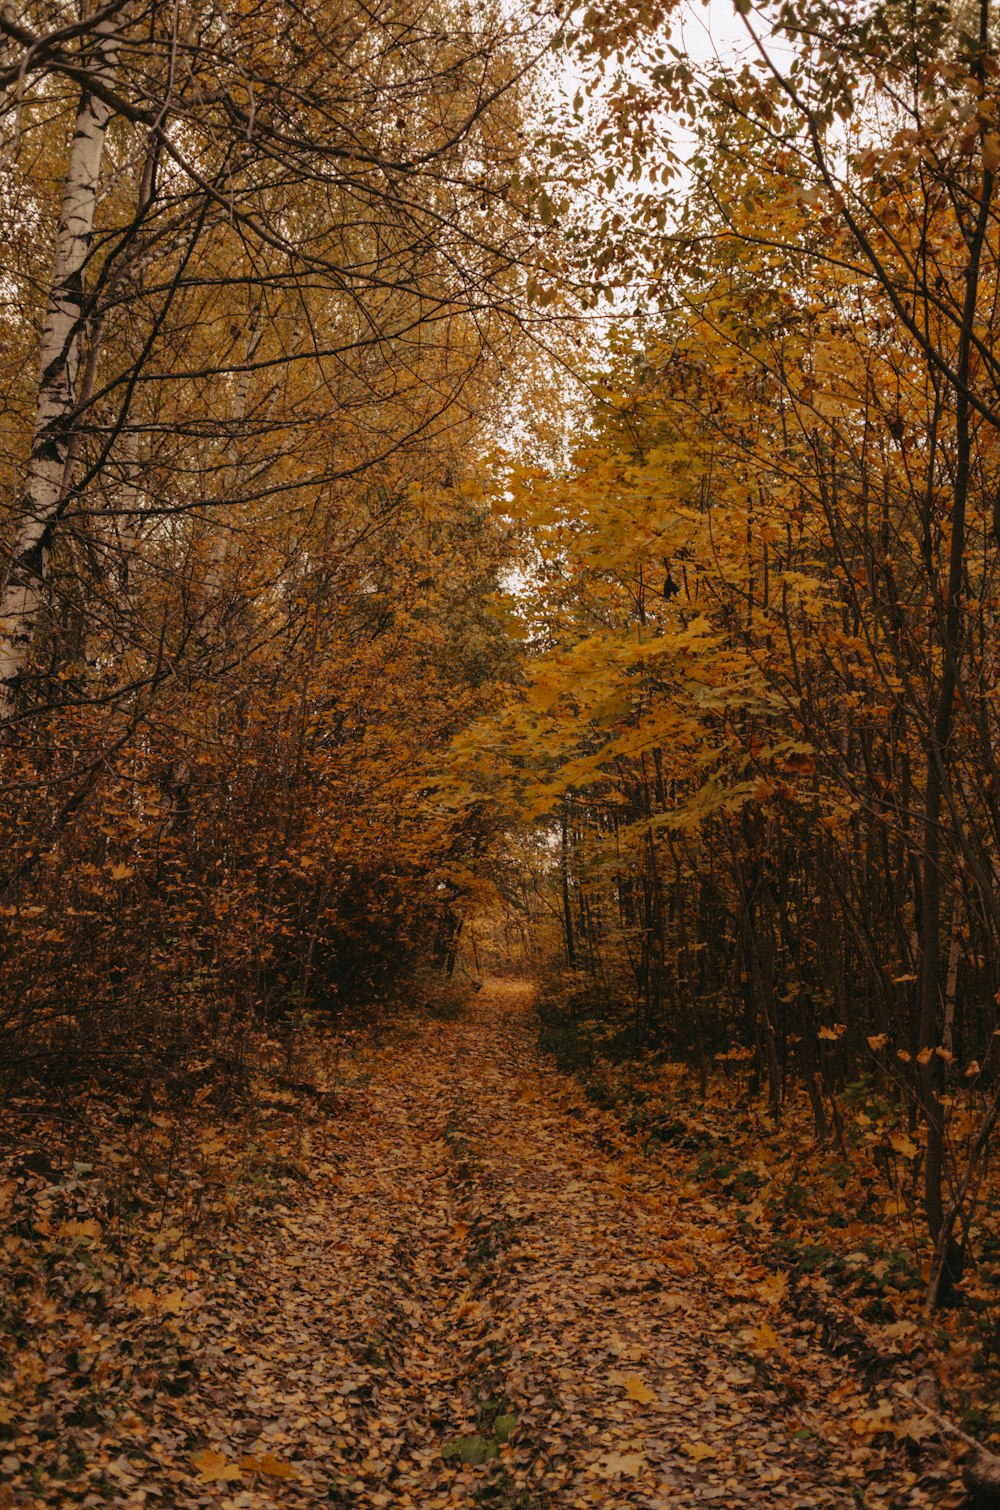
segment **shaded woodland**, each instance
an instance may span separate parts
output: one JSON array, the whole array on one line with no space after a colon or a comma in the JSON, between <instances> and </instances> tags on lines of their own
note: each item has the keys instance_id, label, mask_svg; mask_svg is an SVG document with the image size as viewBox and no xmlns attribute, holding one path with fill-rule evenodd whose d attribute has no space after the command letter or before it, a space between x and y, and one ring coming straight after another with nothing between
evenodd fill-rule
<instances>
[{"instance_id":1,"label":"shaded woodland","mask_svg":"<svg viewBox=\"0 0 1000 1510\"><path fill-rule=\"evenodd\" d=\"M814 1272L878 1328L874 1343L952 1379L982 1441L1000 1432L992 1381L1000 1351L995 1127L1000 1117L1000 355L1000 22L991 3L737 2L705 63L681 7L613 5L600 8L331 3L63 5L38 1L0 14L0 162L4 199L0 461L0 1052L12 1293L46 1293L49 1231L31 1213L40 1183L67 1194L63 1217L122 1261L176 1219L183 1244L234 1219L244 1181L257 1178L259 1109L338 1113L342 1071L412 1016L445 1022L486 972L523 971L539 982L541 1044L623 1128L622 1159L662 1144L731 1211L744 1241L790 1283ZM10 1303L3 1345L13 1380L26 1354L20 1301ZM893 1443L919 1454L927 1434L907 1427ZM202 1165L217 1158L230 1183L224 1199Z\"/></svg>"}]
</instances>

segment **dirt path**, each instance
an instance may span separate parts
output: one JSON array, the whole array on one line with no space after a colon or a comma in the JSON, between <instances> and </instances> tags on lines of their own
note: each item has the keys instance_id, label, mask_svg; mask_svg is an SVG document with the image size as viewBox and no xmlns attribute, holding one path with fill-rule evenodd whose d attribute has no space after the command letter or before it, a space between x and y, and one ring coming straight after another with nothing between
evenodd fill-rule
<instances>
[{"instance_id":1,"label":"dirt path","mask_svg":"<svg viewBox=\"0 0 1000 1510\"><path fill-rule=\"evenodd\" d=\"M934 1503L905 1472L905 1448L873 1436L873 1400L783 1302L783 1283L744 1252L720 1210L669 1168L669 1154L656 1165L610 1146L613 1125L537 1055L528 988L492 981L458 1021L424 1024L380 1053L364 1107L315 1135L299 1204L279 1210L278 1238L243 1253L192 1325L199 1337L196 1383L183 1400L174 1437L165 1426L153 1445L161 1471L133 1479L135 1503L248 1507L269 1504L560 1510L590 1506L838 1506ZM247 1454L262 1470L235 1466Z\"/></svg>"}]
</instances>

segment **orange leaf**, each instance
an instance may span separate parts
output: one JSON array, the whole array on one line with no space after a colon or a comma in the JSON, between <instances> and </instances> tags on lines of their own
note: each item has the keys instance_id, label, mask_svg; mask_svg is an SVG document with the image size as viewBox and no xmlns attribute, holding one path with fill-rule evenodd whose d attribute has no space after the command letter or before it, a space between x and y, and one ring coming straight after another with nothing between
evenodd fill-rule
<instances>
[{"instance_id":1,"label":"orange leaf","mask_svg":"<svg viewBox=\"0 0 1000 1510\"><path fill-rule=\"evenodd\" d=\"M259 1458L244 1456L241 1460L240 1466L243 1470L282 1480L289 1480L296 1477L296 1470L293 1465L280 1460L268 1452Z\"/></svg>"},{"instance_id":2,"label":"orange leaf","mask_svg":"<svg viewBox=\"0 0 1000 1510\"><path fill-rule=\"evenodd\" d=\"M776 1350L779 1346L780 1339L774 1329L765 1321L756 1328L743 1333L743 1337L752 1351L760 1355L766 1355Z\"/></svg>"},{"instance_id":3,"label":"orange leaf","mask_svg":"<svg viewBox=\"0 0 1000 1510\"><path fill-rule=\"evenodd\" d=\"M241 1479L241 1467L227 1458L223 1453L207 1448L192 1456L191 1461L200 1480L206 1483L221 1482Z\"/></svg>"},{"instance_id":4,"label":"orange leaf","mask_svg":"<svg viewBox=\"0 0 1000 1510\"><path fill-rule=\"evenodd\" d=\"M645 1405L656 1399L656 1392L648 1387L637 1375L630 1374L622 1381L626 1396L637 1403Z\"/></svg>"}]
</instances>

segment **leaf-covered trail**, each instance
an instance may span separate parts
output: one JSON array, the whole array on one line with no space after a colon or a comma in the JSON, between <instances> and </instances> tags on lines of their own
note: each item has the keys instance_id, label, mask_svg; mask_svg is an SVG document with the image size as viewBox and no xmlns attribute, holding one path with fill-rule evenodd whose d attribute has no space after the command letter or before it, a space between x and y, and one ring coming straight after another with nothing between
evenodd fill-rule
<instances>
[{"instance_id":1,"label":"leaf-covered trail","mask_svg":"<svg viewBox=\"0 0 1000 1510\"><path fill-rule=\"evenodd\" d=\"M206 1297L197 1385L182 1403L188 1460L160 1502L250 1506L271 1503L420 1507L499 1505L524 1510L594 1506L830 1506L932 1503L917 1488L901 1494L900 1447L886 1460L858 1415L873 1404L843 1364L821 1349L812 1323L785 1316L783 1284L736 1244L724 1216L698 1188L670 1175L668 1155L653 1163L612 1147L613 1125L537 1055L529 988L494 980L457 1021L424 1023L380 1052L364 1104L313 1137L309 1183L300 1183L301 1203L280 1213L279 1234L243 1263L240 1289ZM254 1475L237 1465L245 1454L273 1471Z\"/></svg>"}]
</instances>

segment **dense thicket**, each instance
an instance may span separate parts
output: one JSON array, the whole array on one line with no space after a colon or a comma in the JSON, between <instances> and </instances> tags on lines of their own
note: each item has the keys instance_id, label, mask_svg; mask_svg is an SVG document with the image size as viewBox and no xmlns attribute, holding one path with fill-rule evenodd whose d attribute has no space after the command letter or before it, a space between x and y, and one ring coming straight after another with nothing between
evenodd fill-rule
<instances>
[{"instance_id":1,"label":"dense thicket","mask_svg":"<svg viewBox=\"0 0 1000 1510\"><path fill-rule=\"evenodd\" d=\"M372 987L422 949L447 950L471 856L485 840L479 819L440 817L428 803L433 755L510 671L511 649L485 604L506 559L504 535L477 497L481 471L501 414L517 401L509 374L519 348L524 284L538 258L526 190L517 198L525 103L540 38L489 7L403 3L171 7L115 1L92 10L42 3L0 17L0 134L4 160L2 526L6 565L0 609L0 872L4 924L0 1059L8 1076L144 1072L171 1058L238 1051L241 1027L262 1011Z\"/></svg>"}]
</instances>

